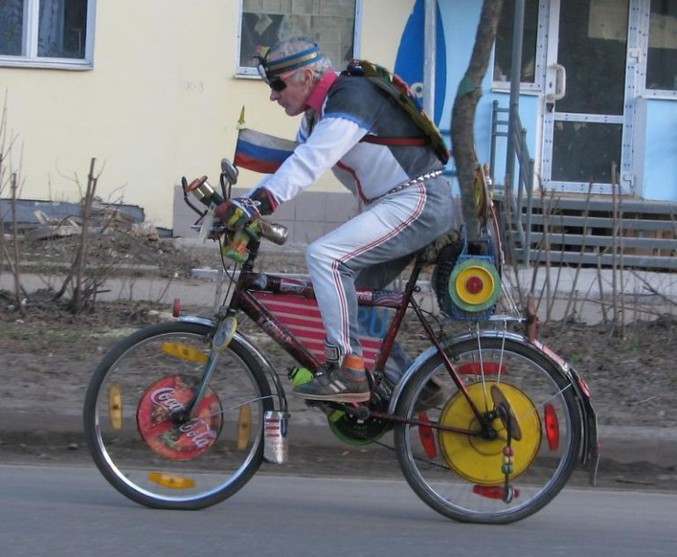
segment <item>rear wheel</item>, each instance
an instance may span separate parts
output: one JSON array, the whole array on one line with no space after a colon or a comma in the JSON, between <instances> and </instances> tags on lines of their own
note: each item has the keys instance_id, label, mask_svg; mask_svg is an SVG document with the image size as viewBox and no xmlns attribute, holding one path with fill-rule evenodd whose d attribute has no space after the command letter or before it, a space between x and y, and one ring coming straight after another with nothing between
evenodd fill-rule
<instances>
[{"instance_id":1,"label":"rear wheel","mask_svg":"<svg viewBox=\"0 0 677 557\"><path fill-rule=\"evenodd\" d=\"M529 516L550 502L563 487L574 469L581 440L581 424L577 404L568 380L548 358L525 343L495 335L459 341L446 351L464 383L467 395L462 392L451 379L439 354L431 356L409 380L397 404L396 413L400 416L416 420L418 424L399 424L395 426L395 443L399 464L408 483L423 501L438 512L458 521L493 524L511 523ZM490 426L483 429L471 407L469 397ZM455 432L435 428L435 424L455 428Z\"/></svg>"},{"instance_id":2,"label":"rear wheel","mask_svg":"<svg viewBox=\"0 0 677 557\"><path fill-rule=\"evenodd\" d=\"M134 501L153 508L176 509L199 509L215 504L232 495L248 481L261 464L263 457L263 412L273 409L269 386L260 367L236 337L222 354L193 420L181 413L198 389L209 353L209 327L201 324L172 322L146 327L118 343L104 358L92 378L86 396L84 410L84 427L87 444L97 466L104 476L117 490Z\"/></svg>"}]
</instances>

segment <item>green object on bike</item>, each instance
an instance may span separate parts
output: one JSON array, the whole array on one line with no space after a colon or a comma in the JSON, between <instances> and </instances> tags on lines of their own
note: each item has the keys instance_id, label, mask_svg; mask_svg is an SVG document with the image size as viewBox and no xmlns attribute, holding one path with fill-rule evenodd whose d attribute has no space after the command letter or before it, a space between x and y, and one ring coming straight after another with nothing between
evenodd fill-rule
<instances>
[{"instance_id":1,"label":"green object on bike","mask_svg":"<svg viewBox=\"0 0 677 557\"><path fill-rule=\"evenodd\" d=\"M309 382L313 379L313 373L309 369L302 367L294 367L289 373L289 377L292 381L292 385L295 387L302 385Z\"/></svg>"},{"instance_id":2,"label":"green object on bike","mask_svg":"<svg viewBox=\"0 0 677 557\"><path fill-rule=\"evenodd\" d=\"M225 246L222 251L223 255L227 258L240 263L244 262L247 259L249 242L257 239L258 229L258 222L254 221L244 228L234 232L230 243Z\"/></svg>"},{"instance_id":3,"label":"green object on bike","mask_svg":"<svg viewBox=\"0 0 677 557\"><path fill-rule=\"evenodd\" d=\"M328 419L330 423L332 422L336 422L345 416L345 412L338 410L337 410L329 414Z\"/></svg>"},{"instance_id":4,"label":"green object on bike","mask_svg":"<svg viewBox=\"0 0 677 557\"><path fill-rule=\"evenodd\" d=\"M328 424L329 428L339 440L347 444L355 446L363 446L368 445L380 439L387 431L391 429L391 424L385 421L375 419L361 420L342 411L336 411L328 416Z\"/></svg>"}]
</instances>

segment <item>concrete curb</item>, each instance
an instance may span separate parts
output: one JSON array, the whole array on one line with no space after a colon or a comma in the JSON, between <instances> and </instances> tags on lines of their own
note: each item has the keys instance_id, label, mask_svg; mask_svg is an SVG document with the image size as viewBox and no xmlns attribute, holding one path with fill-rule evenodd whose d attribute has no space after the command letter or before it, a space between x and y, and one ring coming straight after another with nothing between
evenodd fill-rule
<instances>
[{"instance_id":1,"label":"concrete curb","mask_svg":"<svg viewBox=\"0 0 677 557\"><path fill-rule=\"evenodd\" d=\"M677 468L677 429L672 428L618 426L600 426L601 458L624 464L646 462L662 468ZM82 418L78 415L64 415L0 411L0 440L3 432L19 434L23 433L28 436L57 432L63 434L78 435L82 434ZM324 448L343 448L348 449L352 447L338 439L323 422L323 416L318 412L309 420L310 416L300 416L298 421L293 413L289 423L289 448L292 453L294 446L315 446L320 450ZM366 445L359 448L364 451L383 450L379 445ZM388 443L392 440L386 435L382 440Z\"/></svg>"}]
</instances>

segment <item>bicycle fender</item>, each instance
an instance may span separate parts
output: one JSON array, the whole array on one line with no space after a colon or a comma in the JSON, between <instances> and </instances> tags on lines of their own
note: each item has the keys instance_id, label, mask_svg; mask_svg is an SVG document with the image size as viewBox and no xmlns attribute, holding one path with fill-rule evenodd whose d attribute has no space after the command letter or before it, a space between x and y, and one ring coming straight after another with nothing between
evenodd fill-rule
<instances>
[{"instance_id":1,"label":"bicycle fender","mask_svg":"<svg viewBox=\"0 0 677 557\"><path fill-rule=\"evenodd\" d=\"M236 331L233 338L259 364L268 376L274 387L276 395L278 401L276 409L288 416L288 406L285 392L278 375L274 367L268 357L262 352L244 335ZM200 324L210 328L214 328L218 325L214 319L200 316L188 315L179 317L179 321Z\"/></svg>"},{"instance_id":2,"label":"bicycle fender","mask_svg":"<svg viewBox=\"0 0 677 557\"><path fill-rule=\"evenodd\" d=\"M583 429L583 440L581 447L580 461L583 466L588 465L590 470L590 485L595 485L600 456L600 448L598 434L598 424L597 415L591 400L591 393L587 383L583 380L570 363L562 358L546 345L537 339L529 340L525 338L523 340L554 364L563 376L567 378L572 386L582 419Z\"/></svg>"},{"instance_id":3,"label":"bicycle fender","mask_svg":"<svg viewBox=\"0 0 677 557\"><path fill-rule=\"evenodd\" d=\"M216 328L216 321L213 319L200 316L188 315L183 315L177 319L182 322L198 324L206 326L212 328Z\"/></svg>"},{"instance_id":4,"label":"bicycle fender","mask_svg":"<svg viewBox=\"0 0 677 557\"><path fill-rule=\"evenodd\" d=\"M405 386L410 378L421 368L423 364L437 353L437 348L433 346L424 351L414 360L412 364L406 371L395 387L389 406L389 413L394 413L399 399ZM501 331L481 331L481 338L489 338L498 337L511 339L517 342L523 342L527 344L522 336L512 333ZM450 346L468 340L476 339L477 335L473 333L461 333L448 338L442 342L442 348L446 350Z\"/></svg>"},{"instance_id":5,"label":"bicycle fender","mask_svg":"<svg viewBox=\"0 0 677 557\"><path fill-rule=\"evenodd\" d=\"M388 412L390 414L394 414L400 397L405 386L412 375L415 374L426 361L437 353L437 350L434 346L426 350L419 355L405 372L396 385L389 403ZM446 347L447 343L443 343L443 347Z\"/></svg>"},{"instance_id":6,"label":"bicycle fender","mask_svg":"<svg viewBox=\"0 0 677 557\"><path fill-rule=\"evenodd\" d=\"M550 362L571 387L578 405L581 417L583 440L581 444L581 452L579 456L581 464L590 466L590 485L595 485L598 465L600 456L598 435L597 416L592 404L588 387L569 363L544 344L536 339L530 340L525 336L501 330L490 330L480 332L480 339L497 338L508 339L521 344L531 349ZM429 359L437 354L436 347L430 347L416 358L395 387L389 406L389 412L394 414L400 397L409 380ZM442 346L445 350L452 345L469 340L477 339L477 333L462 333L453 336L442 342Z\"/></svg>"},{"instance_id":7,"label":"bicycle fender","mask_svg":"<svg viewBox=\"0 0 677 557\"><path fill-rule=\"evenodd\" d=\"M289 416L287 400L285 392L275 368L269 358L254 345L248 338L241 334L236 333L235 337L258 362L268 375L275 389L278 400L278 405L277 409L281 412L283 412L285 416Z\"/></svg>"}]
</instances>

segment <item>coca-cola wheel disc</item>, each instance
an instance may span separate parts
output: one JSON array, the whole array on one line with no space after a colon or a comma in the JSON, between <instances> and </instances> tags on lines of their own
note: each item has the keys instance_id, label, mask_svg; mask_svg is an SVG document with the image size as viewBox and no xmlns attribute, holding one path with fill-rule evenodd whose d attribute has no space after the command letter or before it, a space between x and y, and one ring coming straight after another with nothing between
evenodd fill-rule
<instances>
[{"instance_id":1,"label":"coca-cola wheel disc","mask_svg":"<svg viewBox=\"0 0 677 557\"><path fill-rule=\"evenodd\" d=\"M198 379L177 375L164 377L150 385L141 398L137 411L137 427L141 436L152 451L162 457L174 460L189 460L199 457L211 447L218 437L223 424L222 407L219 398L212 389L208 388L197 408L192 419L182 423L174 418L185 410L187 405L194 397L199 383Z\"/></svg>"}]
</instances>

